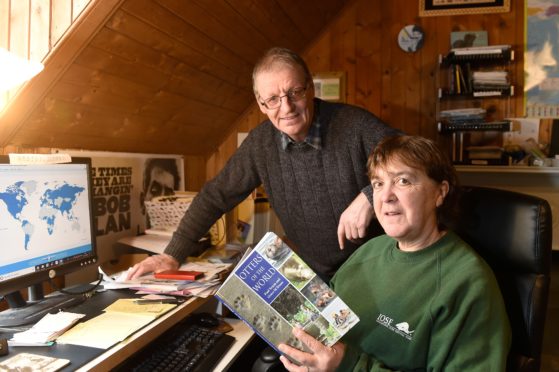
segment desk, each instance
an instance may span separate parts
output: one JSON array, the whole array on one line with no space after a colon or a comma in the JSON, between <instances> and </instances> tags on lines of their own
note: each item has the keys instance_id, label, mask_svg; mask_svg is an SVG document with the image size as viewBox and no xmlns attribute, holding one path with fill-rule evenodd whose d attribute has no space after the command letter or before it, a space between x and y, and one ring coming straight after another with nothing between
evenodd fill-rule
<instances>
[{"instance_id":1,"label":"desk","mask_svg":"<svg viewBox=\"0 0 559 372\"><path fill-rule=\"evenodd\" d=\"M197 298L192 298L166 313L121 342L106 350L73 345L60 345L56 344L50 347L11 347L9 355L0 358L0 360L6 359L20 352L24 352L70 359L72 363L61 371L107 371L116 367L132 355L146 346L152 341L176 324L208 302L211 299ZM225 319L228 323L232 325L234 329L230 334L235 337L236 341L220 362L214 371L223 371L230 365L253 337L253 331L241 321L236 319ZM120 290L121 291L110 291L99 293L92 298L68 311L86 313L86 319L96 316L103 309L118 298L127 298L132 297L132 292Z\"/></svg>"}]
</instances>

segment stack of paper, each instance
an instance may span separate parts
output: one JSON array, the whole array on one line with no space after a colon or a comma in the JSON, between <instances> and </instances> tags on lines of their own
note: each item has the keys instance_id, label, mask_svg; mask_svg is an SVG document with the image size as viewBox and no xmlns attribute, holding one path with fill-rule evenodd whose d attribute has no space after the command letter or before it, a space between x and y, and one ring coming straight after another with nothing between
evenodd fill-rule
<instances>
[{"instance_id":1,"label":"stack of paper","mask_svg":"<svg viewBox=\"0 0 559 372\"><path fill-rule=\"evenodd\" d=\"M474 71L473 74L473 81L474 89L505 89L509 87L508 72L506 71Z\"/></svg>"},{"instance_id":2,"label":"stack of paper","mask_svg":"<svg viewBox=\"0 0 559 372\"><path fill-rule=\"evenodd\" d=\"M14 334L12 339L9 342L11 346L30 346L48 343L55 340L67 330L77 323L79 319L83 318L86 314L79 314L67 312L59 312L54 314L47 314L38 322L34 326L28 330Z\"/></svg>"},{"instance_id":3,"label":"stack of paper","mask_svg":"<svg viewBox=\"0 0 559 372\"><path fill-rule=\"evenodd\" d=\"M191 281L183 280L156 279L153 274L145 275L133 280L126 280L127 271L110 276L103 272L101 268L98 269L103 276L103 285L105 289L118 289L127 288L135 290L140 294L153 293L174 295L175 296L186 296L207 297L214 294L221 283L223 273L228 271L233 264L227 263L194 262L182 265L179 270L204 272L203 278Z\"/></svg>"},{"instance_id":4,"label":"stack of paper","mask_svg":"<svg viewBox=\"0 0 559 372\"><path fill-rule=\"evenodd\" d=\"M464 109L445 110L440 112L440 117L445 121L452 124L466 124L483 122L486 114L486 110L479 108L462 108Z\"/></svg>"},{"instance_id":5,"label":"stack of paper","mask_svg":"<svg viewBox=\"0 0 559 372\"><path fill-rule=\"evenodd\" d=\"M176 304L153 303L137 303L132 299L121 299L116 301L104 310L104 313L83 323L78 324L57 339L57 343L66 344L72 344L106 349L123 340L152 321L166 312L177 306Z\"/></svg>"}]
</instances>

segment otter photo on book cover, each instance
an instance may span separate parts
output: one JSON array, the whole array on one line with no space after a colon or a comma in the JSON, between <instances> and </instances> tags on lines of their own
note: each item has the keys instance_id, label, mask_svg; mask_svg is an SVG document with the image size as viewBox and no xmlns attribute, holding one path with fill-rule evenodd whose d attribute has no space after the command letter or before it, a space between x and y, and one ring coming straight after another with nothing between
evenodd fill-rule
<instances>
[{"instance_id":1,"label":"otter photo on book cover","mask_svg":"<svg viewBox=\"0 0 559 372\"><path fill-rule=\"evenodd\" d=\"M314 273L297 254L274 233L268 232L260 241L255 248L246 254L216 293L217 298L248 324L269 344L277 350L277 345L285 343L304 351L309 351L307 347L292 335L292 327L301 328L327 346L331 346L360 320L356 315L319 276Z\"/></svg>"}]
</instances>

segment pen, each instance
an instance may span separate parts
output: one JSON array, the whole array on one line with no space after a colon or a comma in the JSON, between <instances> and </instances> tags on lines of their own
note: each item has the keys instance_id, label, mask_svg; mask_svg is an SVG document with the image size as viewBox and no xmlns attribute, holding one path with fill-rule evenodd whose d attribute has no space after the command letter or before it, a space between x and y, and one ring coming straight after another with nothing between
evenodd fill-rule
<instances>
[{"instance_id":1,"label":"pen","mask_svg":"<svg viewBox=\"0 0 559 372\"><path fill-rule=\"evenodd\" d=\"M138 304L177 304L179 300L175 299L137 299L133 301L135 302L133 303Z\"/></svg>"}]
</instances>

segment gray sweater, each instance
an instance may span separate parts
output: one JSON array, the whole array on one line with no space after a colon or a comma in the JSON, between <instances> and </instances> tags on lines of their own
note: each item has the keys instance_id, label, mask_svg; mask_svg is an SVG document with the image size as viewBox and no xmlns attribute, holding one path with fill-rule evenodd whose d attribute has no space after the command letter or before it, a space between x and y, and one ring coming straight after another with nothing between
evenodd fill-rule
<instances>
[{"instance_id":1,"label":"gray sweater","mask_svg":"<svg viewBox=\"0 0 559 372\"><path fill-rule=\"evenodd\" d=\"M401 133L386 125L371 113L358 107L315 99L314 120L319 120L322 143L322 149L317 149L306 143L289 145L285 150L281 145L281 134L268 119L252 130L239 148L228 161L220 173L205 185L190 206L165 251L182 263L188 256L201 252L198 241L221 215L232 209L242 201L256 188L262 184L267 194L271 207L277 215L294 250L323 278L329 279L356 248L355 244L347 243L344 250L340 250L337 238L337 227L341 215L362 189L369 185L366 169L368 154L383 137ZM370 235L378 235L380 231L377 224Z\"/></svg>"}]
</instances>

